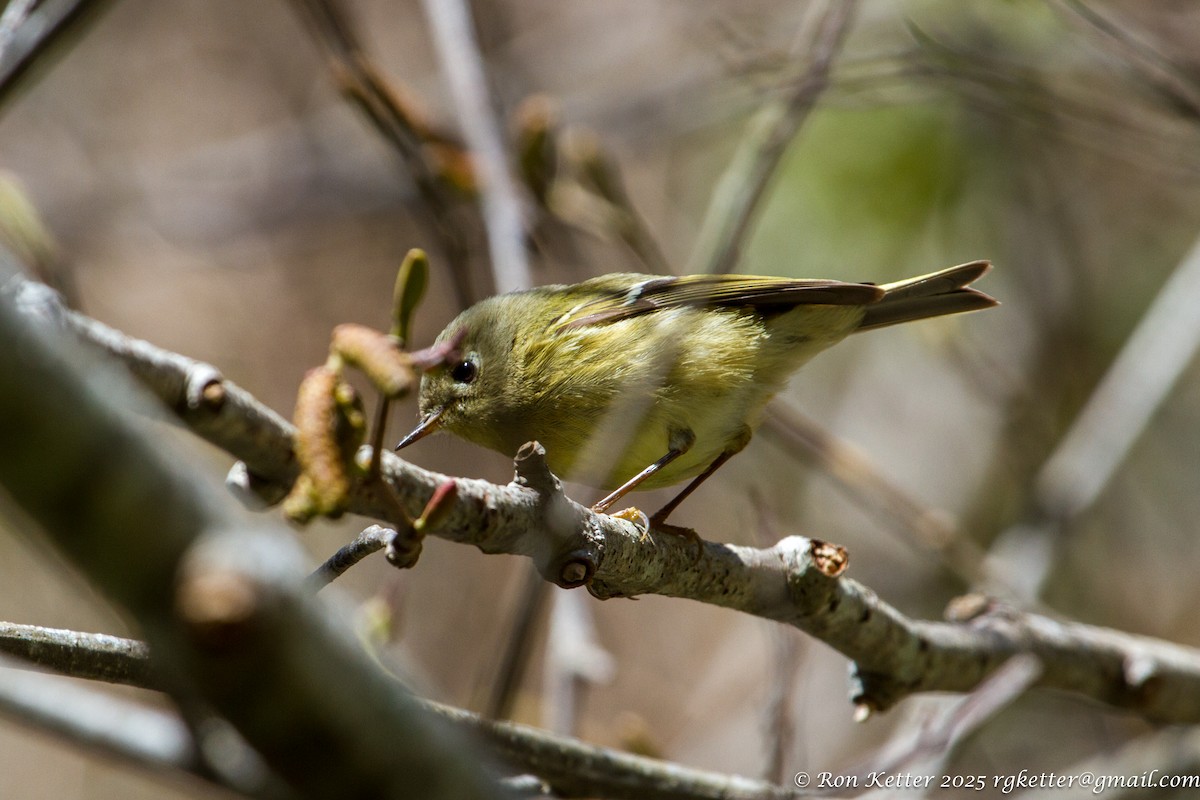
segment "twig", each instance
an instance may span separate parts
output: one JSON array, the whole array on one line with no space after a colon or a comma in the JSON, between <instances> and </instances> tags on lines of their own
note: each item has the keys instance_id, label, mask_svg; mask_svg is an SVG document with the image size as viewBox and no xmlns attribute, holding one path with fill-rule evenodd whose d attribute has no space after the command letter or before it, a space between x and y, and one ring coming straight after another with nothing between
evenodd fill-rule
<instances>
[{"instance_id":1,"label":"twig","mask_svg":"<svg viewBox=\"0 0 1200 800\"><path fill-rule=\"evenodd\" d=\"M937 553L951 570L974 586L985 578L984 554L974 543L961 536L950 517L924 506L878 471L860 451L829 433L784 400L777 398L768 405L763 427L812 459L823 472L875 516L880 523L901 530L913 544Z\"/></svg>"},{"instance_id":2,"label":"twig","mask_svg":"<svg viewBox=\"0 0 1200 800\"><path fill-rule=\"evenodd\" d=\"M1195 313L1194 298L1200 294L1200 238L1163 286L1039 474L1035 488L1042 511L1052 519L1067 520L1087 509L1103 490L1151 418L1200 347L1200 315Z\"/></svg>"},{"instance_id":3,"label":"twig","mask_svg":"<svg viewBox=\"0 0 1200 800\"><path fill-rule=\"evenodd\" d=\"M1102 34L1123 57L1123 61L1133 67L1176 104L1187 109L1193 118L1200 118L1200 88L1188 71L1173 63L1148 44L1139 40L1124 26L1113 22L1096 9L1077 0L1047 0L1049 5L1073 16L1086 25Z\"/></svg>"},{"instance_id":4,"label":"twig","mask_svg":"<svg viewBox=\"0 0 1200 800\"><path fill-rule=\"evenodd\" d=\"M544 709L545 727L557 733L570 734L577 730L576 719L582 703L584 691L590 684L610 682L615 671L614 658L599 644L591 608L586 605L581 594L572 592L556 592L552 598L549 631L545 648L543 676L545 687Z\"/></svg>"},{"instance_id":5,"label":"twig","mask_svg":"<svg viewBox=\"0 0 1200 800\"><path fill-rule=\"evenodd\" d=\"M700 560L693 545L680 537L651 531L648 540L629 522L593 512L567 499L537 446L518 454L516 479L506 487L466 478L456 479L457 495L432 533L452 541L472 544L484 552L528 555L544 577L567 588L583 585L600 598L652 593L709 603L789 624L820 639L855 661L854 702L884 710L915 691L968 691L1017 652L1032 652L1045 666L1039 685L1072 691L1161 721L1200 721L1200 651L1167 642L990 606L963 622L943 623L911 620L853 579L832 576L825 543L792 535L764 549L704 542ZM255 457L260 481L291 481L296 473L289 457L292 426L248 398L243 406L224 405L192 429L237 457ZM77 313L62 312L67 325L94 342L114 348L153 389L175 388L158 396L187 422L193 418L181 396L195 363L132 340ZM414 467L389 453L383 458L383 476L408 514L417 519L434 492L451 478ZM368 487L359 483L351 488L349 511L388 520L389 510ZM262 452L267 441L283 452ZM237 395L228 382L222 384L229 397Z\"/></svg>"},{"instance_id":6,"label":"twig","mask_svg":"<svg viewBox=\"0 0 1200 800\"><path fill-rule=\"evenodd\" d=\"M827 85L833 62L849 30L857 5L856 0L829 0L813 41L807 70L784 98L770 101L752 117L731 161L715 187L688 264L688 273L706 272L715 273L732 271L760 201L784 153Z\"/></svg>"},{"instance_id":7,"label":"twig","mask_svg":"<svg viewBox=\"0 0 1200 800\"><path fill-rule=\"evenodd\" d=\"M511 174L500 127L493 112L482 61L467 0L425 0L424 7L431 26L433 37L469 149L477 159L481 176L482 209L490 248L496 292L503 293L528 288L532 285L526 250L521 198Z\"/></svg>"},{"instance_id":8,"label":"twig","mask_svg":"<svg viewBox=\"0 0 1200 800\"><path fill-rule=\"evenodd\" d=\"M527 765L552 787L559 798L602 797L614 800L790 800L807 795L802 791L733 775L715 773L590 745L517 723L484 720L469 712L430 703L431 707L479 735L509 763Z\"/></svg>"},{"instance_id":9,"label":"twig","mask_svg":"<svg viewBox=\"0 0 1200 800\"><path fill-rule=\"evenodd\" d=\"M470 160L458 145L427 125L406 95L388 84L362 48L340 0L293 0L293 6L330 57L334 78L343 92L363 113L378 133L401 158L421 197L424 222L433 232L450 268L456 299L463 308L475 299L470 280L468 246L453 213L460 205L454 193L474 193L476 181Z\"/></svg>"},{"instance_id":10,"label":"twig","mask_svg":"<svg viewBox=\"0 0 1200 800\"><path fill-rule=\"evenodd\" d=\"M779 626L773 626L770 632L774 652L768 699L764 709L764 735L769 745L767 762L762 775L768 781L779 783L783 781L789 762L793 757L792 749L796 736L796 722L792 707L794 699L796 679L803 654L803 649L794 632Z\"/></svg>"},{"instance_id":11,"label":"twig","mask_svg":"<svg viewBox=\"0 0 1200 800\"><path fill-rule=\"evenodd\" d=\"M871 784L867 777L870 773L894 774L903 771L930 775L951 757L957 744L979 728L1033 685L1040 673L1040 666L1035 657L1017 654L965 697L955 699L937 715L926 718L915 732L908 733L899 747L892 745L885 746L886 754L863 765L845 770L847 774L857 775L862 790L848 793L851 797L866 791Z\"/></svg>"},{"instance_id":12,"label":"twig","mask_svg":"<svg viewBox=\"0 0 1200 800\"><path fill-rule=\"evenodd\" d=\"M526 565L519 569L520 596L512 615L512 629L506 638L507 642L487 704L486 717L493 719L505 719L511 717L514 703L532 651L534 624L539 617L551 589L535 571Z\"/></svg>"},{"instance_id":13,"label":"twig","mask_svg":"<svg viewBox=\"0 0 1200 800\"><path fill-rule=\"evenodd\" d=\"M134 640L98 633L87 633L0 621L0 653L16 657L81 678L152 688L161 688L161 682L148 672L149 652L145 644Z\"/></svg>"},{"instance_id":14,"label":"twig","mask_svg":"<svg viewBox=\"0 0 1200 800\"><path fill-rule=\"evenodd\" d=\"M657 241L627 192L621 170L610 154L605 151L596 135L590 131L576 129L566 132L561 149L566 175L558 177L547 200L555 213L577 225L595 228L601 236L620 238L649 271L659 274L671 274L671 267Z\"/></svg>"},{"instance_id":15,"label":"twig","mask_svg":"<svg viewBox=\"0 0 1200 800\"><path fill-rule=\"evenodd\" d=\"M1015 800L1061 800L1065 798L1102 797L1106 800L1144 800L1149 797L1186 797L1200 788L1200 729L1193 727L1174 727L1146 734L1113 751L1104 752L1071 765L1056 774L1064 780L1056 786L1050 783L1037 788L1008 795ZM1015 775L1006 777L1013 785L1006 787L1002 781L998 787L1007 794L1016 788ZM1064 792L1066 777L1073 780Z\"/></svg>"},{"instance_id":16,"label":"twig","mask_svg":"<svg viewBox=\"0 0 1200 800\"><path fill-rule=\"evenodd\" d=\"M340 549L309 575L306 584L310 591L316 592L330 583L364 558L386 547L396 536L396 531L377 525L371 525L365 529L351 542Z\"/></svg>"},{"instance_id":17,"label":"twig","mask_svg":"<svg viewBox=\"0 0 1200 800\"><path fill-rule=\"evenodd\" d=\"M1034 482L1031 511L1025 519L1003 531L992 548L996 556L990 560L990 572L1012 586L1023 586L1022 598L1036 598L1051 562L1047 552L1061 529L1089 508L1103 492L1200 347L1200 320L1190 303L1200 290L1200 238L1194 245L1165 283L1049 457L1043 462Z\"/></svg>"},{"instance_id":18,"label":"twig","mask_svg":"<svg viewBox=\"0 0 1200 800\"><path fill-rule=\"evenodd\" d=\"M767 701L764 705L764 717L763 734L768 744L768 757L763 773L764 779L777 783L783 782L789 761L795 757L792 750L796 733L796 722L792 710L796 681L803 654L801 644L793 631L779 626L771 626L769 633L774 652ZM756 490L751 502L758 510L758 524L754 527L759 544L768 546L780 538L766 505Z\"/></svg>"}]
</instances>

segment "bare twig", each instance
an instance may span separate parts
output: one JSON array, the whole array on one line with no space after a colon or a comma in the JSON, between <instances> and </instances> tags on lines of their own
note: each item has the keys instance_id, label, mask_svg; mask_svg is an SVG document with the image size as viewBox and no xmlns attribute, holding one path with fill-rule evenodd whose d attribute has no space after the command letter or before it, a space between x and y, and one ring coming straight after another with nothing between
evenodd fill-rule
<instances>
[{"instance_id":1,"label":"bare twig","mask_svg":"<svg viewBox=\"0 0 1200 800\"><path fill-rule=\"evenodd\" d=\"M1194 300L1200 293L1200 238L1163 286L1038 476L1036 487L1040 508L1052 518L1066 520L1087 509L1103 490L1185 368L1191 363L1200 344L1200 315L1195 313Z\"/></svg>"},{"instance_id":2,"label":"bare twig","mask_svg":"<svg viewBox=\"0 0 1200 800\"><path fill-rule=\"evenodd\" d=\"M585 690L589 685L610 682L615 670L614 660L598 641L592 610L585 605L582 594L570 592L556 592L553 596L543 671L545 686L545 726L552 731L564 734L572 734L577 730L576 720Z\"/></svg>"},{"instance_id":3,"label":"bare twig","mask_svg":"<svg viewBox=\"0 0 1200 800\"><path fill-rule=\"evenodd\" d=\"M851 25L857 4L855 0L831 0L825 4L825 11L813 41L807 69L783 99L769 101L751 119L731 161L715 187L688 265L688 273L733 271L756 211L781 158L829 82L831 68Z\"/></svg>"},{"instance_id":4,"label":"bare twig","mask_svg":"<svg viewBox=\"0 0 1200 800\"><path fill-rule=\"evenodd\" d=\"M1036 598L1052 560L1046 554L1060 529L1090 507L1103 492L1200 347L1200 317L1193 312L1193 299L1200 291L1200 238L1165 283L1086 402L1039 471L1034 486L1030 517L1004 531L994 545L989 572L1003 578L1007 584L1024 587L1023 595L1026 600Z\"/></svg>"},{"instance_id":5,"label":"bare twig","mask_svg":"<svg viewBox=\"0 0 1200 800\"><path fill-rule=\"evenodd\" d=\"M1113 751L1104 752L1066 767L1055 776L1063 779L1017 793L1008 794L1021 787L1016 782L1018 775L1007 776L999 782L999 788L1015 800L1060 800L1065 797L1102 797L1106 800L1143 800L1148 797L1185 797L1200 788L1200 729L1193 727L1172 727L1146 734Z\"/></svg>"},{"instance_id":6,"label":"bare twig","mask_svg":"<svg viewBox=\"0 0 1200 800\"><path fill-rule=\"evenodd\" d=\"M379 134L400 157L413 180L422 201L423 221L433 233L450 269L457 301L464 308L475 299L470 280L468 245L459 226L454 225L456 207L460 205L455 195L476 191L476 181L471 161L459 145L427 124L409 96L387 82L362 48L340 0L294 0L293 6L329 56L335 80L347 98L357 106Z\"/></svg>"},{"instance_id":7,"label":"bare twig","mask_svg":"<svg viewBox=\"0 0 1200 800\"><path fill-rule=\"evenodd\" d=\"M484 720L469 712L431 704L449 718L476 732L509 763L527 765L552 787L559 798L602 797L617 800L787 800L807 795L804 791L737 776L710 772L590 745L517 723Z\"/></svg>"},{"instance_id":8,"label":"bare twig","mask_svg":"<svg viewBox=\"0 0 1200 800\"><path fill-rule=\"evenodd\" d=\"M768 756L763 775L766 780L778 783L783 781L790 761L793 757L792 749L796 736L796 722L792 707L794 699L796 679L803 654L801 643L793 631L779 626L773 626L770 632L774 652L770 691L764 710L764 736L768 744Z\"/></svg>"},{"instance_id":9,"label":"bare twig","mask_svg":"<svg viewBox=\"0 0 1200 800\"><path fill-rule=\"evenodd\" d=\"M1142 41L1130 31L1128 25L1114 22L1094 7L1077 0L1047 0L1048 4L1091 29L1099 32L1122 57L1123 62L1130 65L1180 107L1186 107L1193 118L1200 118L1200 87L1186 69L1172 62L1147 43Z\"/></svg>"},{"instance_id":10,"label":"bare twig","mask_svg":"<svg viewBox=\"0 0 1200 800\"><path fill-rule=\"evenodd\" d=\"M828 433L797 409L779 397L769 404L764 419L764 428L812 459L823 472L874 515L879 522L889 527L898 528L917 546L937 553L954 572L972 584L977 584L984 579L983 553L975 544L960 535L949 515L924 506L879 472L864 455L850 444Z\"/></svg>"},{"instance_id":11,"label":"bare twig","mask_svg":"<svg viewBox=\"0 0 1200 800\"><path fill-rule=\"evenodd\" d=\"M774 652L768 697L764 707L763 735L768 745L768 757L763 773L764 779L778 783L783 782L789 762L794 756L792 751L796 732L796 722L792 710L796 681L803 653L803 649L794 632L780 626L772 626L769 632ZM757 541L762 545L768 546L780 538L766 504L756 495L752 503L758 510L758 523L755 528Z\"/></svg>"},{"instance_id":12,"label":"bare twig","mask_svg":"<svg viewBox=\"0 0 1200 800\"><path fill-rule=\"evenodd\" d=\"M424 4L435 42L469 149L477 159L481 177L482 207L492 260L496 292L503 293L531 287L531 279L526 250L521 196L512 177L500 127L493 112L481 56L476 39L469 6L466 0L427 0Z\"/></svg>"},{"instance_id":13,"label":"bare twig","mask_svg":"<svg viewBox=\"0 0 1200 800\"><path fill-rule=\"evenodd\" d=\"M157 688L161 684L147 671L149 651L142 642L99 633L87 633L0 621L0 653L16 657L78 677L120 684Z\"/></svg>"},{"instance_id":14,"label":"bare twig","mask_svg":"<svg viewBox=\"0 0 1200 800\"><path fill-rule=\"evenodd\" d=\"M528 665L533 643L534 624L539 617L551 590L536 571L526 565L519 570L520 594L512 614L512 625L489 697L486 715L492 719L505 719L511 717L519 686Z\"/></svg>"},{"instance_id":15,"label":"bare twig","mask_svg":"<svg viewBox=\"0 0 1200 800\"><path fill-rule=\"evenodd\" d=\"M556 211L564 211L564 202L570 201L572 180L579 191L586 192L590 200L581 200L582 206L597 205L594 216L602 233L620 239L650 271L661 274L670 274L672 270L660 246L626 190L624 180L616 162L603 148L598 137L589 131L572 130L565 136L562 151L570 177L560 179L552 195Z\"/></svg>"},{"instance_id":16,"label":"bare twig","mask_svg":"<svg viewBox=\"0 0 1200 800\"><path fill-rule=\"evenodd\" d=\"M340 549L308 576L307 585L311 591L319 591L360 561L373 553L385 548L397 536L394 530L377 525L371 525L365 529L351 542Z\"/></svg>"},{"instance_id":17,"label":"bare twig","mask_svg":"<svg viewBox=\"0 0 1200 800\"><path fill-rule=\"evenodd\" d=\"M857 775L861 790L850 792L850 797L866 792L870 786L870 773L894 774L900 772L913 772L924 775L942 771L940 767L951 757L957 744L979 728L1033 685L1040 673L1040 666L1033 656L1017 654L967 695L953 700L936 714L928 715L913 731L911 726L902 729L903 737L898 741L885 746L884 753L862 765L845 770L847 774Z\"/></svg>"},{"instance_id":18,"label":"bare twig","mask_svg":"<svg viewBox=\"0 0 1200 800\"><path fill-rule=\"evenodd\" d=\"M910 693L933 690L968 691L1017 652L1036 654L1045 669L1038 685L1074 691L1161 721L1200 721L1200 652L1168 642L991 607L962 623L914 621L879 599L871 590L829 568L825 543L792 535L764 549L704 542L699 560L694 546L677 536L651 531L648 540L629 522L588 510L566 498L557 479L548 470L540 447L525 447L518 457L516 479L506 487L470 479L455 479L457 493L432 533L448 540L472 544L484 552L528 555L545 578L565 587L587 586L591 594L602 598L650 593L693 599L792 625L822 640L855 661L854 701L869 708L888 708ZM251 400L249 407L224 407L193 430L238 457L244 452L257 459L259 479L270 482L294 480L295 470L289 458L292 427ZM181 395L195 364L142 343L134 344L116 332L73 312L62 312L70 328L136 362L133 367L167 404L191 419ZM408 515L417 519L431 496L451 478L412 466L389 453L383 459L383 475ZM390 510L367 485L352 485L348 510L388 521ZM260 449L268 441L285 452L269 455ZM237 393L225 381L221 385L231 397Z\"/></svg>"}]
</instances>

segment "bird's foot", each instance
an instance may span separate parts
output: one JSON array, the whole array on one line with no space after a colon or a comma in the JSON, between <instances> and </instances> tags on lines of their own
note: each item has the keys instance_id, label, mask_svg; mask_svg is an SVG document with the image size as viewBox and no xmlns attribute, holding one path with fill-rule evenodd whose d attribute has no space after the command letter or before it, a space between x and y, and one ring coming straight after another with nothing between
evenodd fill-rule
<instances>
[{"instance_id":1,"label":"bird's foot","mask_svg":"<svg viewBox=\"0 0 1200 800\"><path fill-rule=\"evenodd\" d=\"M639 509L635 507L631 507L609 514L613 517L632 522L638 530L640 535L641 541L644 542L648 539L648 533L651 526L651 522L647 515Z\"/></svg>"}]
</instances>

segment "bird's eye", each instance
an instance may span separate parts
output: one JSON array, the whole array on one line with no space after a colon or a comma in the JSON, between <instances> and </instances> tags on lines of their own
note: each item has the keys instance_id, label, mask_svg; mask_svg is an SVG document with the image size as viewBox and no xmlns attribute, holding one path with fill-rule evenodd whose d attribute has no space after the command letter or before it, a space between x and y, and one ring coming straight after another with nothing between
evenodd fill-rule
<instances>
[{"instance_id":1,"label":"bird's eye","mask_svg":"<svg viewBox=\"0 0 1200 800\"><path fill-rule=\"evenodd\" d=\"M463 360L452 367L450 371L450 375L453 380L459 383L468 384L474 381L478 373L478 366L474 361L468 360Z\"/></svg>"}]
</instances>

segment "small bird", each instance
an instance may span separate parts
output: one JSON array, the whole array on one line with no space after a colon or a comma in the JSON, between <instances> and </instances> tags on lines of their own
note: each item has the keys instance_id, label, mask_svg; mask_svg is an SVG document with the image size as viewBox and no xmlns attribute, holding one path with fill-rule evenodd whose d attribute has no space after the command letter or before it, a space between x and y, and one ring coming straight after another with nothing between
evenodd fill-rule
<instances>
[{"instance_id":1,"label":"small bird","mask_svg":"<svg viewBox=\"0 0 1200 800\"><path fill-rule=\"evenodd\" d=\"M461 357L422 376L419 394L420 424L396 446L398 450L439 429L510 456L531 439L544 445L548 464L555 473L612 492L592 508L603 513L629 491L655 489L691 479L691 483L648 520L651 526L670 530L664 520L696 487L748 444L765 405L801 364L852 333L930 317L989 308L998 301L968 286L991 269L987 261L978 261L885 285L730 274L665 277L626 273L605 275L573 285L553 285L487 298L464 311L437 337L439 343L458 336Z\"/></svg>"}]
</instances>

